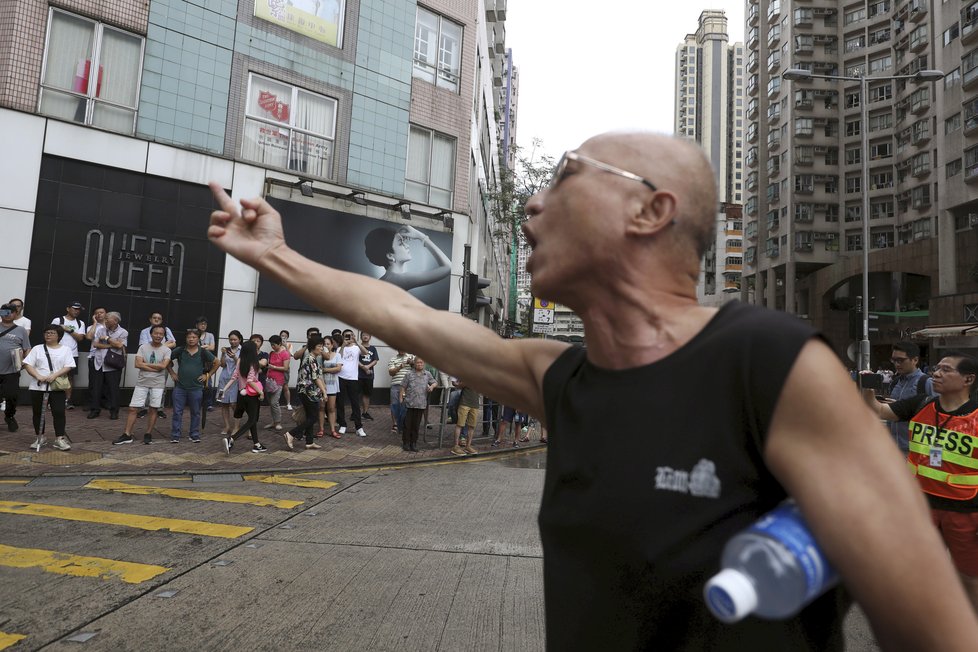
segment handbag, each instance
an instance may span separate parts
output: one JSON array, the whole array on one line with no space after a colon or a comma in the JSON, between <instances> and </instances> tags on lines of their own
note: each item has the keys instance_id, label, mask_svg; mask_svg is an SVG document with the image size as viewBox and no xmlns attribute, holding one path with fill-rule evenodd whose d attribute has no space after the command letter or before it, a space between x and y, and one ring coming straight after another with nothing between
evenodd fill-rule
<instances>
[{"instance_id":1,"label":"handbag","mask_svg":"<svg viewBox=\"0 0 978 652\"><path fill-rule=\"evenodd\" d=\"M48 391L63 392L71 388L70 380L66 374L58 377L52 382L48 384ZM44 350L49 366L50 373L54 373L53 363L46 345L45 343Z\"/></svg>"},{"instance_id":2,"label":"handbag","mask_svg":"<svg viewBox=\"0 0 978 652\"><path fill-rule=\"evenodd\" d=\"M121 370L126 366L127 358L125 347L122 347L122 353L118 353L115 349L107 349L107 351L103 361L103 367L113 370Z\"/></svg>"},{"instance_id":3,"label":"handbag","mask_svg":"<svg viewBox=\"0 0 978 652\"><path fill-rule=\"evenodd\" d=\"M266 377L264 388L266 394L273 394L278 391L280 387L277 382L273 378Z\"/></svg>"}]
</instances>

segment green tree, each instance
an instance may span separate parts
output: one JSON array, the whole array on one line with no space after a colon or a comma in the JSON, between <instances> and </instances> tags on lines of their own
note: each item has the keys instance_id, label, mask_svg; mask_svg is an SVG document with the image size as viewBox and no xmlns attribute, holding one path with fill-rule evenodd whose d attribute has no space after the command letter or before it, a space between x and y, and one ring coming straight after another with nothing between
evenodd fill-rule
<instances>
[{"instance_id":1,"label":"green tree","mask_svg":"<svg viewBox=\"0 0 978 652\"><path fill-rule=\"evenodd\" d=\"M542 152L542 142L538 139L533 139L531 148L515 147L513 167L508 167L507 162L502 160L500 167L500 183L495 193L491 193L490 204L493 208L495 228L493 235L498 238L510 241L515 244L518 240L519 228L526 219L524 208L531 196L547 186L557 164L553 157Z\"/></svg>"}]
</instances>

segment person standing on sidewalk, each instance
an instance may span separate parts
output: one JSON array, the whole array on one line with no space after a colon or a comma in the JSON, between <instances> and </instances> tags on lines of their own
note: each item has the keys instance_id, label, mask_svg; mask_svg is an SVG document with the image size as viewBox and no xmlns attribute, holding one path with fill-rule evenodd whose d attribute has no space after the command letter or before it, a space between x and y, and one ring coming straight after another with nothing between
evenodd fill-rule
<instances>
[{"instance_id":1,"label":"person standing on sidewalk","mask_svg":"<svg viewBox=\"0 0 978 652\"><path fill-rule=\"evenodd\" d=\"M933 397L937 396L933 388L933 379L924 374L918 367L920 351L918 346L912 342L897 342L893 346L890 359L895 368L895 373L892 383L888 388L889 392L886 402L891 403L904 399L922 395ZM907 454L909 450L908 421L896 421L887 424L894 440L903 454Z\"/></svg>"},{"instance_id":2,"label":"person standing on sidewalk","mask_svg":"<svg viewBox=\"0 0 978 652\"><path fill-rule=\"evenodd\" d=\"M320 410L320 403L325 400L326 388L323 381L320 360L323 354L323 338L318 335L311 335L308 340L302 360L298 370L296 387L304 412L304 421L290 431L285 433L286 446L293 451L295 439L304 439L306 449L318 449L322 447L314 441L316 424Z\"/></svg>"},{"instance_id":3,"label":"person standing on sidewalk","mask_svg":"<svg viewBox=\"0 0 978 652\"><path fill-rule=\"evenodd\" d=\"M140 346L135 357L135 364L138 374L130 403L124 432L112 444L119 445L133 443L132 430L141 411L148 405L148 416L142 444L152 444L152 432L157 422L159 409L162 405L167 371L171 361L171 351L164 342L168 330L161 322L150 327L150 342Z\"/></svg>"},{"instance_id":4,"label":"person standing on sidewalk","mask_svg":"<svg viewBox=\"0 0 978 652\"><path fill-rule=\"evenodd\" d=\"M223 424L221 434L222 438L231 434L236 428L237 419L232 422L232 410L238 398L237 391L229 392L224 390L235 373L243 339L242 334L237 330L231 330L228 335L229 346L221 348L221 371L218 382L217 400L220 405Z\"/></svg>"},{"instance_id":5,"label":"person standing on sidewalk","mask_svg":"<svg viewBox=\"0 0 978 652\"><path fill-rule=\"evenodd\" d=\"M224 438L225 451L229 454L236 440L249 431L253 442L252 453L263 453L269 450L258 440L258 422L261 402L264 398L264 390L260 378L260 366L257 345L253 338L243 344L235 371L231 379L223 388L225 394L232 392L237 393L236 415L247 415L246 419L235 432Z\"/></svg>"},{"instance_id":6,"label":"person standing on sidewalk","mask_svg":"<svg viewBox=\"0 0 978 652\"><path fill-rule=\"evenodd\" d=\"M77 365L79 355L78 343L85 339L86 324L79 317L84 308L80 302L76 301L66 307L65 315L51 319L51 322L62 326L64 333L61 344L71 351L75 361L75 365L68 374L69 386L65 391L66 405L66 410L73 410L72 398L72 391L74 380L78 370Z\"/></svg>"},{"instance_id":7,"label":"person standing on sidewalk","mask_svg":"<svg viewBox=\"0 0 978 652\"><path fill-rule=\"evenodd\" d=\"M345 435L347 428L347 423L345 415L345 401L349 402L351 410L351 418L356 429L356 434L365 438L367 434L363 429L360 410L361 404L358 365L361 355L368 353L365 347L356 340L352 330L348 329L342 332L343 342L338 351L342 365L342 369L339 373L339 393L337 399L337 419L339 426L338 432Z\"/></svg>"},{"instance_id":8,"label":"person standing on sidewalk","mask_svg":"<svg viewBox=\"0 0 978 652\"><path fill-rule=\"evenodd\" d=\"M330 429L330 435L337 439L341 438L337 425L337 411L336 400L340 390L339 385L338 373L342 370L342 363L337 351L337 342L332 336L328 336L324 338L323 352L320 362L325 390L325 398L323 402ZM321 425L318 437L323 434Z\"/></svg>"},{"instance_id":9,"label":"person standing on sidewalk","mask_svg":"<svg viewBox=\"0 0 978 652\"><path fill-rule=\"evenodd\" d=\"M478 423L478 416L480 412L480 396L477 391L466 385L461 379L457 379L452 382L453 386L461 390L457 412L454 437L454 445L451 452L456 455L476 454L478 451L472 445ZM463 427L466 427L466 438L464 446L460 444Z\"/></svg>"},{"instance_id":10,"label":"person standing on sidewalk","mask_svg":"<svg viewBox=\"0 0 978 652\"><path fill-rule=\"evenodd\" d=\"M178 347L171 352L171 360L170 375L174 382L172 399L173 405L173 415L171 425L171 442L179 442L182 434L182 420L185 407L189 405L190 413L189 435L192 442L200 443L200 427L203 390L210 378L218 370L218 360L213 354L199 347L199 332L195 329L189 329L186 333L184 347Z\"/></svg>"},{"instance_id":11,"label":"person standing on sidewalk","mask_svg":"<svg viewBox=\"0 0 978 652\"><path fill-rule=\"evenodd\" d=\"M207 351L216 356L217 354L217 343L214 334L208 331L208 320L206 316L199 316L195 323L196 328L199 334L199 344L200 348ZM209 382L204 388L202 403L202 409L209 411L213 410L215 399L216 390L213 383Z\"/></svg>"},{"instance_id":12,"label":"person standing on sidewalk","mask_svg":"<svg viewBox=\"0 0 978 652\"><path fill-rule=\"evenodd\" d=\"M6 303L15 311L15 318L14 323L23 328L29 336L31 332L32 321L24 315L25 308L23 299L13 298Z\"/></svg>"},{"instance_id":13,"label":"person standing on sidewalk","mask_svg":"<svg viewBox=\"0 0 978 652\"><path fill-rule=\"evenodd\" d=\"M286 385L286 379L285 372L289 366L291 357L284 345L281 336L273 335L268 338L271 349L269 356L265 383L265 392L270 407L272 422L265 428L280 432L282 428L282 407L280 403L280 397Z\"/></svg>"},{"instance_id":14,"label":"person standing on sidewalk","mask_svg":"<svg viewBox=\"0 0 978 652\"><path fill-rule=\"evenodd\" d=\"M390 406L392 425L392 433L403 433L404 427L405 410L400 402L400 386L404 377L411 369L413 357L398 349L395 356L390 359L388 365L388 371L391 378L390 401Z\"/></svg>"},{"instance_id":15,"label":"person standing on sidewalk","mask_svg":"<svg viewBox=\"0 0 978 652\"><path fill-rule=\"evenodd\" d=\"M56 437L53 445L57 450L68 451L71 447L65 431L65 389L58 385L67 384L66 379L75 362L70 350L60 343L64 333L63 328L57 324L52 324L44 328L44 344L34 346L23 361L23 367L32 378L29 389L33 411L33 422L36 438L32 447L39 452L44 443L44 437L41 431L43 400L46 393L53 418ZM65 379L59 384L61 378Z\"/></svg>"},{"instance_id":16,"label":"person standing on sidewalk","mask_svg":"<svg viewBox=\"0 0 978 652\"><path fill-rule=\"evenodd\" d=\"M284 398L286 409L291 412L293 409L291 397L290 382L291 382L290 361L287 361L285 365L283 388L282 394ZM288 330L283 330L279 333L284 349L288 354L291 361L293 353L293 344L289 341L290 335Z\"/></svg>"},{"instance_id":17,"label":"person standing on sidewalk","mask_svg":"<svg viewBox=\"0 0 978 652\"><path fill-rule=\"evenodd\" d=\"M880 421L853 390L837 355L809 325L791 315L733 301L717 309L698 305L696 289L702 257L715 239L718 201L714 169L697 143L667 135L622 132L598 135L560 157L549 185L528 200L523 232L532 251L527 262L533 295L564 304L584 319L587 347L545 339L507 340L461 315L432 309L395 286L312 262L286 244L280 214L261 198L232 200L217 181L209 184L220 208L211 214L208 236L213 243L328 315L423 356L484 394L541 419L556 435L550 445L539 518L543 555L547 645L554 650L604 648L718 650L842 650L845 599L841 586L816 600L795 617L777 621L748 618L732 627L715 620L703 602L702 586L719 568L723 547L731 537L792 496L847 589L866 612L883 649L974 652L978 623L921 498ZM715 482L684 482L700 460L716 473Z\"/></svg>"},{"instance_id":18,"label":"person standing on sidewalk","mask_svg":"<svg viewBox=\"0 0 978 652\"><path fill-rule=\"evenodd\" d=\"M176 340L170 328L164 325L164 318L161 312L153 312L149 318L149 325L140 332L138 344L141 347L146 344L150 344L152 340L151 333L152 329L158 325L164 326L165 330L163 345L171 351L176 347ZM163 396L161 396L161 401L159 406L157 406L158 418L166 419L166 415L162 408L163 406ZM138 417L146 416L149 404L147 403L138 409ZM165 393L165 386L166 374L163 375L164 385L164 395ZM149 426L146 431L151 431L153 426ZM128 426L125 432L129 432Z\"/></svg>"},{"instance_id":19,"label":"person standing on sidewalk","mask_svg":"<svg viewBox=\"0 0 978 652\"><path fill-rule=\"evenodd\" d=\"M361 413L362 419L373 420L369 412L370 401L374 385L375 375L374 369L379 361L379 355L375 346L370 345L371 335L361 331L360 338L361 351L365 348L367 353L361 353L358 364L358 378L360 387L362 407Z\"/></svg>"},{"instance_id":20,"label":"person standing on sidewalk","mask_svg":"<svg viewBox=\"0 0 978 652\"><path fill-rule=\"evenodd\" d=\"M413 362L413 369L406 373L400 384L400 402L406 409L405 428L402 438L402 450L407 451L418 452L417 443L421 427L424 420L428 404L428 396L438 384L430 372L425 369L425 361L417 355Z\"/></svg>"},{"instance_id":21,"label":"person standing on sidewalk","mask_svg":"<svg viewBox=\"0 0 978 652\"><path fill-rule=\"evenodd\" d=\"M93 360L94 376L90 378L90 412L87 418L92 419L99 417L102 386L108 387L110 420L118 420L119 402L119 391L123 369L110 367L104 363L109 349L125 357L128 331L121 326L121 314L114 311L105 312L104 324L96 325L92 338L92 351L89 358Z\"/></svg>"},{"instance_id":22,"label":"person standing on sidewalk","mask_svg":"<svg viewBox=\"0 0 978 652\"><path fill-rule=\"evenodd\" d=\"M14 323L15 312L7 303L0 307L0 387L4 401L4 414L6 426L10 432L16 432L19 427L15 417L17 409L20 375L20 362L30 351L28 332L22 327Z\"/></svg>"}]
</instances>

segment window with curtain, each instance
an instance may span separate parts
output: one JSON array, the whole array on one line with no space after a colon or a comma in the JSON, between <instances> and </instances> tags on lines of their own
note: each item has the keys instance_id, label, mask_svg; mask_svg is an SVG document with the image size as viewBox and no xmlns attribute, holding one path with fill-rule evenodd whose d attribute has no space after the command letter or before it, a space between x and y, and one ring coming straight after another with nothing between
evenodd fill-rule
<instances>
[{"instance_id":1,"label":"window with curtain","mask_svg":"<svg viewBox=\"0 0 978 652\"><path fill-rule=\"evenodd\" d=\"M428 129L412 126L410 130L408 156L405 184L405 198L444 208L452 208L454 181L455 153L455 139Z\"/></svg>"},{"instance_id":2,"label":"window with curtain","mask_svg":"<svg viewBox=\"0 0 978 652\"><path fill-rule=\"evenodd\" d=\"M140 74L142 67L144 41L142 37L72 14L52 8L49 14L49 25L41 85L39 112L54 117L130 135L134 132Z\"/></svg>"},{"instance_id":3,"label":"window with curtain","mask_svg":"<svg viewBox=\"0 0 978 652\"><path fill-rule=\"evenodd\" d=\"M462 36L462 26L418 6L417 13L414 55L414 76L454 92L459 92L460 59Z\"/></svg>"},{"instance_id":4,"label":"window with curtain","mask_svg":"<svg viewBox=\"0 0 978 652\"><path fill-rule=\"evenodd\" d=\"M332 178L331 157L335 135L336 100L271 79L252 74L249 79L246 113L242 143L242 157L271 167L284 168L323 178Z\"/></svg>"}]
</instances>

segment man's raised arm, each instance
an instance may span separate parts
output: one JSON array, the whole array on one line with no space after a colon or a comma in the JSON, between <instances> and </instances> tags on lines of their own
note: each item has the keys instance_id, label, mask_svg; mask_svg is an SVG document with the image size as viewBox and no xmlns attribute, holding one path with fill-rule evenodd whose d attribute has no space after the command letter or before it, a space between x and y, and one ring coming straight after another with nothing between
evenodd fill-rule
<instances>
[{"instance_id":1,"label":"man's raised arm","mask_svg":"<svg viewBox=\"0 0 978 652\"><path fill-rule=\"evenodd\" d=\"M263 199L240 199L240 206L226 194L219 184L212 182L210 187L221 208L211 214L208 237L216 246L273 279L310 304L350 325L375 334L392 347L419 354L438 368L457 376L462 375L479 391L543 420L542 379L551 362L569 345L551 340L512 341L502 339L487 329L459 315L434 310L394 285L361 275L333 269L307 259L287 246L279 214Z\"/></svg>"}]
</instances>

